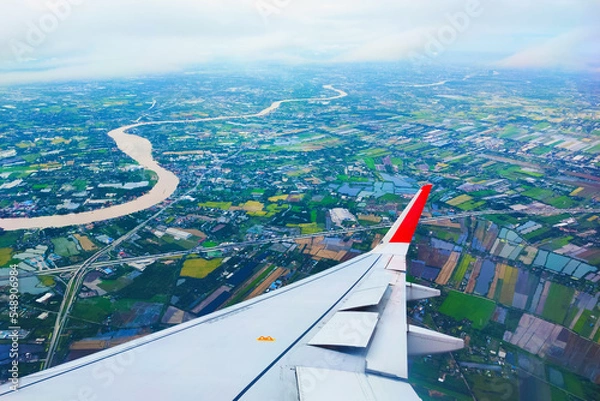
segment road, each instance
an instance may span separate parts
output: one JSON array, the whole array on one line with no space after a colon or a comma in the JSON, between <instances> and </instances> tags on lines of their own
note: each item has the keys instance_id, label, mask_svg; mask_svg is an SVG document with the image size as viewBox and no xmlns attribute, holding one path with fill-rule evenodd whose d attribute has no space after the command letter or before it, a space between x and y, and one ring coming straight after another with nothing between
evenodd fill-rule
<instances>
[{"instance_id":1,"label":"road","mask_svg":"<svg viewBox=\"0 0 600 401\"><path fill-rule=\"evenodd\" d=\"M204 253L218 250L222 250L234 247L241 248L272 243L292 241L300 239L312 238L322 236L331 236L356 232L372 231L378 229L391 227L391 224L379 224L371 226L351 228L327 231L312 234L308 234L251 241L247 241L230 244L222 244L214 247L206 248L200 246L187 251L179 251L116 259L91 263L89 267L95 269L109 267L121 264L140 262L186 256L195 253ZM522 213L535 215L540 214L554 214L567 213L571 214L588 213L600 213L600 209L554 209L550 211L546 210L542 212L519 212L511 210L496 210L474 211L451 215L447 215L420 219L423 223L443 220L485 215L494 215ZM40 270L33 272L28 272L20 273L22 277L38 275L59 274L71 272L78 270L82 264L64 266L59 268Z\"/></svg>"}]
</instances>

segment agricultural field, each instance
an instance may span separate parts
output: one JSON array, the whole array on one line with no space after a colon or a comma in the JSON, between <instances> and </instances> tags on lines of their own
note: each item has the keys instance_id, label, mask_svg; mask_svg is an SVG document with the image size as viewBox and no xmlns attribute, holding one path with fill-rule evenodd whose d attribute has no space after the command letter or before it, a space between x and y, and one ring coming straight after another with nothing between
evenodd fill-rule
<instances>
[{"instance_id":1,"label":"agricultural field","mask_svg":"<svg viewBox=\"0 0 600 401\"><path fill-rule=\"evenodd\" d=\"M170 235L165 235L160 239L162 243L171 245L172 247L169 249L184 249L189 250L197 246L199 238L197 237L192 237L189 239L177 239Z\"/></svg>"},{"instance_id":2,"label":"agricultural field","mask_svg":"<svg viewBox=\"0 0 600 401\"><path fill-rule=\"evenodd\" d=\"M312 234L319 233L324 231L324 229L318 226L317 223L303 223L301 224L288 224L285 226L290 227L297 227L301 229L301 234L305 235L306 234Z\"/></svg>"},{"instance_id":3,"label":"agricultural field","mask_svg":"<svg viewBox=\"0 0 600 401\"><path fill-rule=\"evenodd\" d=\"M47 275L39 275L38 278L43 286L49 287L53 287L55 284L55 277L50 275L46 276Z\"/></svg>"},{"instance_id":4,"label":"agricultural field","mask_svg":"<svg viewBox=\"0 0 600 401\"><path fill-rule=\"evenodd\" d=\"M540 201L546 201L554 196L554 192L550 190L536 187L537 188L532 188L525 191L521 193L521 195Z\"/></svg>"},{"instance_id":5,"label":"agricultural field","mask_svg":"<svg viewBox=\"0 0 600 401\"><path fill-rule=\"evenodd\" d=\"M72 235L75 237L83 249L85 251L90 252L88 251L93 251L97 249L97 246L90 240L88 236L84 235L76 234Z\"/></svg>"},{"instance_id":6,"label":"agricultural field","mask_svg":"<svg viewBox=\"0 0 600 401\"><path fill-rule=\"evenodd\" d=\"M565 237L557 238L552 240L547 244L553 251L561 248L569 244L573 240L573 236L563 236Z\"/></svg>"},{"instance_id":7,"label":"agricultural field","mask_svg":"<svg viewBox=\"0 0 600 401\"><path fill-rule=\"evenodd\" d=\"M0 248L0 266L3 266L9 263L12 257L13 249L11 248Z\"/></svg>"},{"instance_id":8,"label":"agricultural field","mask_svg":"<svg viewBox=\"0 0 600 401\"><path fill-rule=\"evenodd\" d=\"M451 290L439 309L440 312L457 320L467 319L473 322L473 328L480 329L485 327L495 310L496 306L495 302L479 297Z\"/></svg>"},{"instance_id":9,"label":"agricultural field","mask_svg":"<svg viewBox=\"0 0 600 401\"><path fill-rule=\"evenodd\" d=\"M464 211L470 211L479 208L485 204L485 201L476 201L478 202L472 201L467 201L456 206L460 209Z\"/></svg>"},{"instance_id":10,"label":"agricultural field","mask_svg":"<svg viewBox=\"0 0 600 401\"><path fill-rule=\"evenodd\" d=\"M566 316L574 294L574 289L552 282L549 292L543 311L542 316L548 320L557 323L562 324Z\"/></svg>"},{"instance_id":11,"label":"agricultural field","mask_svg":"<svg viewBox=\"0 0 600 401\"><path fill-rule=\"evenodd\" d=\"M263 210L264 208L264 204L260 202L256 201L248 201L244 204L239 206L246 211L249 216L254 216L263 217L267 215L267 212Z\"/></svg>"},{"instance_id":12,"label":"agricultural field","mask_svg":"<svg viewBox=\"0 0 600 401\"><path fill-rule=\"evenodd\" d=\"M459 240L461 235L461 231L455 229L443 227L439 227L430 225L428 225L428 229L432 232L435 237L443 240L452 242L457 243Z\"/></svg>"},{"instance_id":13,"label":"agricultural field","mask_svg":"<svg viewBox=\"0 0 600 401\"><path fill-rule=\"evenodd\" d=\"M79 255L79 251L75 243L67 238L53 238L52 241L54 245L54 252L59 255L63 257L70 257Z\"/></svg>"},{"instance_id":14,"label":"agricultural field","mask_svg":"<svg viewBox=\"0 0 600 401\"><path fill-rule=\"evenodd\" d=\"M205 278L207 276L221 265L222 259L218 258L208 260L201 258L195 259L187 259L184 263L184 265L181 271L180 276L185 277L189 277L201 279Z\"/></svg>"},{"instance_id":15,"label":"agricultural field","mask_svg":"<svg viewBox=\"0 0 600 401\"><path fill-rule=\"evenodd\" d=\"M514 380L498 377L488 377L478 374L470 374L466 376L470 384L474 389L473 393L477 398L479 400L492 400L497 401L509 399L513 396L518 398L518 384Z\"/></svg>"},{"instance_id":16,"label":"agricultural field","mask_svg":"<svg viewBox=\"0 0 600 401\"><path fill-rule=\"evenodd\" d=\"M453 275L451 280L456 283L456 287L458 287L462 281L468 269L469 265L475 261L475 258L468 254L464 254L460 261L460 262Z\"/></svg>"},{"instance_id":17,"label":"agricultural field","mask_svg":"<svg viewBox=\"0 0 600 401\"><path fill-rule=\"evenodd\" d=\"M285 194L281 195L279 195L270 197L269 196L268 201L271 202L275 203L279 201L286 201L289 195Z\"/></svg>"},{"instance_id":18,"label":"agricultural field","mask_svg":"<svg viewBox=\"0 0 600 401\"><path fill-rule=\"evenodd\" d=\"M72 316L78 318L100 323L102 322L115 311L126 311L130 309L136 301L132 300L124 299L116 301L113 301L107 297L97 297L78 301L73 308Z\"/></svg>"},{"instance_id":19,"label":"agricultural field","mask_svg":"<svg viewBox=\"0 0 600 401\"><path fill-rule=\"evenodd\" d=\"M214 209L229 210L229 209L232 205L232 203L230 202L216 202L208 201L210 202L199 203L198 207L202 207Z\"/></svg>"},{"instance_id":20,"label":"agricultural field","mask_svg":"<svg viewBox=\"0 0 600 401\"><path fill-rule=\"evenodd\" d=\"M573 207L575 203L572 199L567 196L559 196L550 199L545 202L549 204L551 204L550 205L560 209L565 209Z\"/></svg>"},{"instance_id":21,"label":"agricultural field","mask_svg":"<svg viewBox=\"0 0 600 401\"><path fill-rule=\"evenodd\" d=\"M17 240L20 234L16 232L3 232L5 233L0 233L0 248L7 248L13 245Z\"/></svg>"},{"instance_id":22,"label":"agricultural field","mask_svg":"<svg viewBox=\"0 0 600 401\"><path fill-rule=\"evenodd\" d=\"M505 305L512 306L514 296L516 283L518 276L518 269L510 266L506 266L504 271L504 275L505 276L501 277L502 281L502 286L499 299L499 302Z\"/></svg>"},{"instance_id":23,"label":"agricultural field","mask_svg":"<svg viewBox=\"0 0 600 401\"><path fill-rule=\"evenodd\" d=\"M104 280L97 286L108 292L113 292L118 291L122 289L128 285L131 284L132 280L126 277L122 276L114 280Z\"/></svg>"},{"instance_id":24,"label":"agricultural field","mask_svg":"<svg viewBox=\"0 0 600 401\"><path fill-rule=\"evenodd\" d=\"M462 195L460 195L446 202L447 204L453 206L457 206L461 204L469 201L473 199L471 196L464 194Z\"/></svg>"},{"instance_id":25,"label":"agricultural field","mask_svg":"<svg viewBox=\"0 0 600 401\"><path fill-rule=\"evenodd\" d=\"M574 327L573 330L574 331L583 337L589 337L592 333L598 317L599 313L596 311L584 310L581 315Z\"/></svg>"}]
</instances>

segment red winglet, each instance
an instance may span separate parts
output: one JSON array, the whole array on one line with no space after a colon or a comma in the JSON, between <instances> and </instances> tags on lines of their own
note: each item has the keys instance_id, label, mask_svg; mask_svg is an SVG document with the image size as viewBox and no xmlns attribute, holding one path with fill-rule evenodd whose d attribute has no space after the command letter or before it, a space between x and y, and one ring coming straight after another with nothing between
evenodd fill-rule
<instances>
[{"instance_id":1,"label":"red winglet","mask_svg":"<svg viewBox=\"0 0 600 401\"><path fill-rule=\"evenodd\" d=\"M395 232L389 241L391 243L410 243L412 239L428 197L433 186L429 184L422 187L416 196L411 201L405 209L399 219L400 224L398 226Z\"/></svg>"}]
</instances>

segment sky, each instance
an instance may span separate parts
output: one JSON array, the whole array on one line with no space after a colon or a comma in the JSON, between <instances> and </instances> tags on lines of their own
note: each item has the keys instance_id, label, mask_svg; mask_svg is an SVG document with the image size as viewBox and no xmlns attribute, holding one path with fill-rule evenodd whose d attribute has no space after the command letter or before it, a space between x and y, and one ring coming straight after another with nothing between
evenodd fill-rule
<instances>
[{"instance_id":1,"label":"sky","mask_svg":"<svg viewBox=\"0 0 600 401\"><path fill-rule=\"evenodd\" d=\"M525 68L600 71L600 1L595 0L177 0L3 0L0 4L0 84L5 84L76 79L94 79L180 71L216 63L283 63L293 65L312 63L388 62L407 62L419 67L425 64L467 63L494 68Z\"/></svg>"}]
</instances>

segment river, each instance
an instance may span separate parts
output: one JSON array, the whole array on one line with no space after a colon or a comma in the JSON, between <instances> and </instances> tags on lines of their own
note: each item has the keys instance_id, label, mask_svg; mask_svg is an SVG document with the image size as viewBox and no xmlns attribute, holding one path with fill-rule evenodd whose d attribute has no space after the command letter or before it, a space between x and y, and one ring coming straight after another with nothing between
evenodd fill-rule
<instances>
[{"instance_id":1,"label":"river","mask_svg":"<svg viewBox=\"0 0 600 401\"><path fill-rule=\"evenodd\" d=\"M114 140L119 150L133 159L143 168L154 172L158 179L154 187L147 193L131 201L92 211L59 215L55 215L26 218L10 218L0 219L0 228L9 231L25 229L41 229L54 227L58 228L76 225L82 225L128 215L150 208L168 199L176 190L180 180L175 174L159 165L152 155L152 144L148 139L135 135L127 133L127 131L140 126L169 124L180 124L260 117L275 112L283 103L311 101L328 101L337 99L347 96L346 92L335 88L331 85L326 85L322 88L335 91L338 95L330 97L298 99L288 99L273 102L270 106L257 113L241 115L212 117L188 120L173 120L141 122L118 128L109 132L108 136Z\"/></svg>"}]
</instances>

